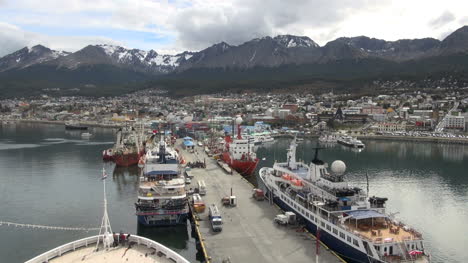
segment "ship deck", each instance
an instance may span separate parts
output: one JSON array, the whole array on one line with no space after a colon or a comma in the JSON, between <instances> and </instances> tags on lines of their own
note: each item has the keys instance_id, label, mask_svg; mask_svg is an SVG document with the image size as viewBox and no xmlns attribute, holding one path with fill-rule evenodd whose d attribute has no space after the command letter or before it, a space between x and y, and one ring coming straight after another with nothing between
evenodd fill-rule
<instances>
[{"instance_id":1,"label":"ship deck","mask_svg":"<svg viewBox=\"0 0 468 263\"><path fill-rule=\"evenodd\" d=\"M274 217L283 212L276 206L271 204L267 201L256 201L252 196L253 186L236 172L227 175L212 158L207 157L203 150L198 150L198 154L193 154L181 149L181 153L187 161L206 160L206 169L193 169L189 172L194 176L190 187L195 187L198 180L204 180L206 184L206 194L202 198L207 207L204 212L194 215L198 218L197 227L201 236L202 244L206 249L207 255L211 258L211 262L286 262L290 263L301 262L313 262L315 258L315 239L311 234L304 232L302 226L296 225L280 226L273 222ZM208 206L212 204L216 204L222 216L223 223L221 232L213 232L208 217ZM320 262L327 263L338 263L343 261L326 248L320 247ZM222 206L221 198L232 193L237 199L237 206L232 207Z\"/></svg>"},{"instance_id":2,"label":"ship deck","mask_svg":"<svg viewBox=\"0 0 468 263\"><path fill-rule=\"evenodd\" d=\"M394 224L382 224L375 226L368 224L360 224L358 221L357 227L354 222L346 222L345 225L350 231L363 237L377 244L386 243L391 243L407 241L415 240L419 240L421 239L419 234L414 232L413 231Z\"/></svg>"},{"instance_id":3,"label":"ship deck","mask_svg":"<svg viewBox=\"0 0 468 263\"><path fill-rule=\"evenodd\" d=\"M160 263L172 262L173 263L188 263L188 261L180 255L166 247L154 241L147 238L134 235L128 236L128 240L122 243L116 242L115 246L105 249L101 242L104 235L96 235L71 242L52 249L25 262L28 263L33 263L54 262L52 263L73 262L114 263L116 262L137 263L155 262ZM96 245L99 241L98 249L96 251Z\"/></svg>"},{"instance_id":4,"label":"ship deck","mask_svg":"<svg viewBox=\"0 0 468 263\"><path fill-rule=\"evenodd\" d=\"M131 263L133 262L138 263L168 263L173 261L165 257L159 256L154 249L141 245L133 245L130 249L126 246L121 246L105 250L101 250L94 252L96 246L90 246L72 251L62 255L49 261L53 263L87 262L100 263L116 263L120 262Z\"/></svg>"},{"instance_id":5,"label":"ship deck","mask_svg":"<svg viewBox=\"0 0 468 263\"><path fill-rule=\"evenodd\" d=\"M149 188L157 186L160 187L172 187L170 188L177 187L183 187L185 186L185 182L184 179L180 178L176 178L169 181L164 180L144 181L140 182L140 187L145 188Z\"/></svg>"}]
</instances>

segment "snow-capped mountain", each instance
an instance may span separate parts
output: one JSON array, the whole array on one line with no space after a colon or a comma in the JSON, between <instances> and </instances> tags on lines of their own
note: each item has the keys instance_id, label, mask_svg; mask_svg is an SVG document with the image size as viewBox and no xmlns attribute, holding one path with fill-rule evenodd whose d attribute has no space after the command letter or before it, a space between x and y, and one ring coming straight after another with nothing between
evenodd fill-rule
<instances>
[{"instance_id":1,"label":"snow-capped mountain","mask_svg":"<svg viewBox=\"0 0 468 263\"><path fill-rule=\"evenodd\" d=\"M24 68L32 65L39 64L62 57L69 55L71 53L60 51L52 50L48 48L41 45L37 45L30 48L29 47L25 47L15 52L0 58L0 72L12 69L19 68Z\"/></svg>"},{"instance_id":2,"label":"snow-capped mountain","mask_svg":"<svg viewBox=\"0 0 468 263\"><path fill-rule=\"evenodd\" d=\"M320 46L311 39L309 37L303 36L283 35L279 35L273 38L273 40L277 42L279 44L287 48L302 47L311 48L309 47L315 48L319 48Z\"/></svg>"},{"instance_id":3,"label":"snow-capped mountain","mask_svg":"<svg viewBox=\"0 0 468 263\"><path fill-rule=\"evenodd\" d=\"M287 64L299 64L306 63L315 59L318 55L319 45L309 38L305 37L288 35L280 35L273 38L269 37L257 38L237 46L232 46L224 42L219 43L201 51L195 53L192 58L182 65L179 70L184 70L190 68L199 68L203 67L214 68L250 68L260 66L272 67Z\"/></svg>"},{"instance_id":4,"label":"snow-capped mountain","mask_svg":"<svg viewBox=\"0 0 468 263\"><path fill-rule=\"evenodd\" d=\"M131 70L155 74L163 74L171 72L193 55L189 52L185 52L175 55L162 55L153 50L147 51L136 49L128 49L120 46L108 45L90 45L66 57L60 58L49 63L58 65L60 67L75 69L84 65L110 64L111 65L130 69Z\"/></svg>"},{"instance_id":5,"label":"snow-capped mountain","mask_svg":"<svg viewBox=\"0 0 468 263\"><path fill-rule=\"evenodd\" d=\"M55 66L59 68L77 69L82 66L97 65L108 65L152 75L167 74L175 71L180 72L192 68L240 68L245 69L257 67L275 67L290 64L326 63L332 61L347 59L378 58L395 61L404 61L467 50L468 28L465 26L451 34L442 42L434 38L414 39L406 39L394 41L387 41L364 36L354 37L342 37L329 42L323 48L307 36L280 35L273 37L256 38L236 46L228 44L224 42L218 43L198 52L185 52L174 55L160 54L153 50L148 51L111 45L90 45L74 53L56 51L40 45L30 48L26 47L0 59L0 72L15 69L23 69L35 65Z\"/></svg>"},{"instance_id":6,"label":"snow-capped mountain","mask_svg":"<svg viewBox=\"0 0 468 263\"><path fill-rule=\"evenodd\" d=\"M99 45L96 47L102 48L106 54L116 61L118 64L133 66L141 68L147 68L148 71L157 71L161 73L167 73L172 71L182 63L191 58L193 54L189 52L185 52L180 54L174 55L167 55L159 54L153 50L147 51L136 49L127 49L123 47L118 46L106 45Z\"/></svg>"}]
</instances>

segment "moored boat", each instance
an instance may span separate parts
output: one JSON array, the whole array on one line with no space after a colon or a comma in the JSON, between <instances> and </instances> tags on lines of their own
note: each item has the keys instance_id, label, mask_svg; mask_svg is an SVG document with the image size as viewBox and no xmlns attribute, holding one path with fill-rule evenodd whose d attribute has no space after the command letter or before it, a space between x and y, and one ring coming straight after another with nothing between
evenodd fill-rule
<instances>
[{"instance_id":1,"label":"moored boat","mask_svg":"<svg viewBox=\"0 0 468 263\"><path fill-rule=\"evenodd\" d=\"M255 170L258 164L259 160L256 156L254 149L254 144L248 139L242 138L240 125L243 121L241 117L237 117L235 121L237 125L237 138L234 138L228 135L225 139L224 149L221 155L221 159L232 168L244 176L251 176Z\"/></svg>"},{"instance_id":2,"label":"moored boat","mask_svg":"<svg viewBox=\"0 0 468 263\"><path fill-rule=\"evenodd\" d=\"M337 139L337 142L342 145L354 148L362 149L366 147L365 146L363 142L354 137L344 135L341 138Z\"/></svg>"},{"instance_id":3,"label":"moored boat","mask_svg":"<svg viewBox=\"0 0 468 263\"><path fill-rule=\"evenodd\" d=\"M137 165L140 158L142 156L145 154L145 148L141 140L136 131L133 127L124 127L119 129L117 133L117 138L116 143L112 152L112 158L115 162L117 166L123 166L125 167L130 166ZM110 158L109 154L106 158Z\"/></svg>"},{"instance_id":4,"label":"moored boat","mask_svg":"<svg viewBox=\"0 0 468 263\"><path fill-rule=\"evenodd\" d=\"M293 140L287 154L287 162L275 163L273 167L264 167L260 169L260 178L264 185L269 197L284 210L293 212L304 221L307 229L313 233L319 233L320 239L330 248L336 252L348 262L430 262L430 257L425 248L422 236L417 230L396 220L393 214L388 214L384 211L387 198L369 197L366 192L357 187L350 186L344 177L346 166L342 161L334 161L331 166L331 172L327 171L328 165L318 158L318 148L316 148L315 157L309 165L302 162L296 162L295 155L297 143Z\"/></svg>"},{"instance_id":5,"label":"moored boat","mask_svg":"<svg viewBox=\"0 0 468 263\"><path fill-rule=\"evenodd\" d=\"M67 121L69 122L65 122L65 129L70 130L87 130L88 128L88 126L78 123L80 122L72 121Z\"/></svg>"},{"instance_id":6,"label":"moored boat","mask_svg":"<svg viewBox=\"0 0 468 263\"><path fill-rule=\"evenodd\" d=\"M319 142L324 143L336 143L338 139L338 136L334 134L323 134L318 138Z\"/></svg>"},{"instance_id":7,"label":"moored boat","mask_svg":"<svg viewBox=\"0 0 468 263\"><path fill-rule=\"evenodd\" d=\"M163 137L158 145L146 153L141 176L138 194L138 199L135 205L137 218L139 223L145 226L164 226L181 224L185 224L188 214L188 202L185 187L185 181L181 173L181 168L179 164L179 155L175 150L168 146Z\"/></svg>"}]
</instances>

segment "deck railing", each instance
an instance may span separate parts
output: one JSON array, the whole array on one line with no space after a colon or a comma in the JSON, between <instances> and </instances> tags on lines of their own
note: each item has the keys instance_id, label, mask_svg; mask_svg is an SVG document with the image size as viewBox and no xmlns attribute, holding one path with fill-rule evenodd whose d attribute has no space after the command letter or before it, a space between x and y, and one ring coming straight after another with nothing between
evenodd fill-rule
<instances>
[{"instance_id":1,"label":"deck railing","mask_svg":"<svg viewBox=\"0 0 468 263\"><path fill-rule=\"evenodd\" d=\"M102 241L103 234L102 236L97 235L95 236L89 237L71 242L55 248L35 257L30 260L26 261L26 263L40 263L47 262L66 253L93 244L95 245L100 236ZM134 235L129 236L129 241L137 243L139 245L144 245L148 247L156 250L156 252L163 255L167 258L177 263L189 263L189 261L184 258L180 255L168 248L154 241L147 238Z\"/></svg>"}]
</instances>

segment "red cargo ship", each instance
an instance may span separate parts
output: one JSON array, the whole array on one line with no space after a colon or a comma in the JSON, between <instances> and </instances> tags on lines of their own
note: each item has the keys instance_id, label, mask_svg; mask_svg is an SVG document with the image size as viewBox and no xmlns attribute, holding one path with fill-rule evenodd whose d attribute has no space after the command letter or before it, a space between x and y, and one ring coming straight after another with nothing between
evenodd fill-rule
<instances>
[{"instance_id":1,"label":"red cargo ship","mask_svg":"<svg viewBox=\"0 0 468 263\"><path fill-rule=\"evenodd\" d=\"M103 158L111 158L116 164L116 166L123 166L125 167L130 166L137 165L140 158L142 156L145 154L145 148L140 138L137 133L133 127L125 127L120 129L117 133L117 138L115 146L111 152L108 150L104 152ZM112 155L108 154L111 153Z\"/></svg>"},{"instance_id":2,"label":"red cargo ship","mask_svg":"<svg viewBox=\"0 0 468 263\"><path fill-rule=\"evenodd\" d=\"M238 133L237 138L233 139L230 135L225 137L225 148L221 156L222 160L226 163L232 168L244 176L251 176L254 172L256 168L259 161L254 150L254 143L249 141L248 139L243 139L241 135L241 130L240 125L242 122L242 118L237 116L236 121Z\"/></svg>"}]
</instances>

